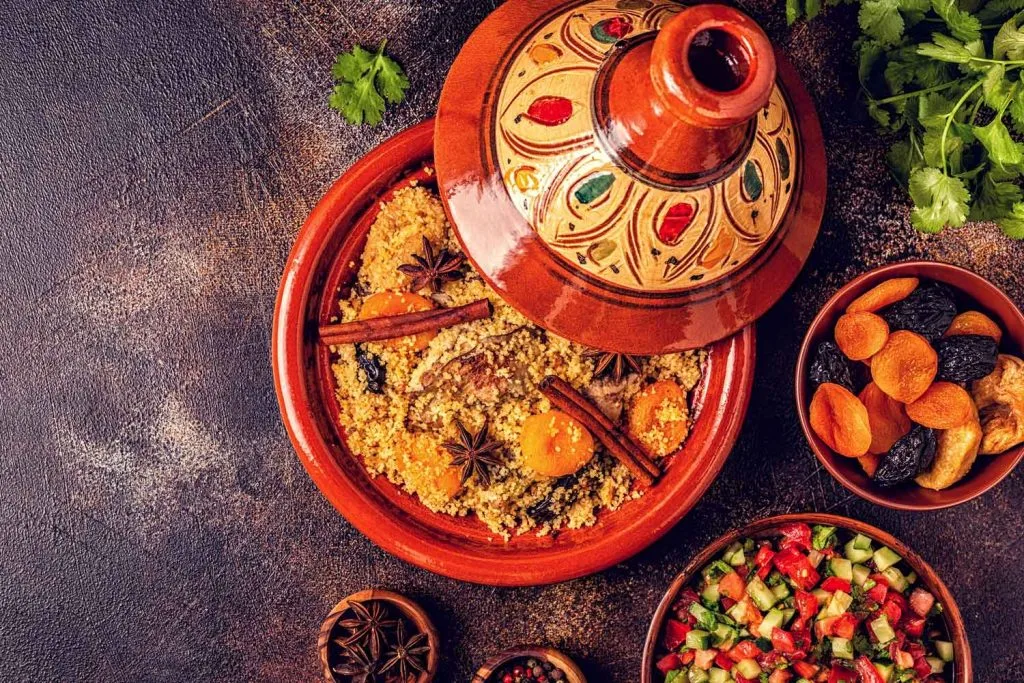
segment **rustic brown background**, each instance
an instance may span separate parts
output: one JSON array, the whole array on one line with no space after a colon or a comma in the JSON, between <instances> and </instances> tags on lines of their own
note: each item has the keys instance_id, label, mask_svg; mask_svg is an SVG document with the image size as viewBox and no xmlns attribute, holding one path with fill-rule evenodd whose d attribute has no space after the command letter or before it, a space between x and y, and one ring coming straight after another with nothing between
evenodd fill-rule
<instances>
[{"instance_id":1,"label":"rustic brown background","mask_svg":"<svg viewBox=\"0 0 1024 683\"><path fill-rule=\"evenodd\" d=\"M638 681L639 654L649 617L669 579L695 550L729 527L775 511L833 510L875 523L905 539L938 568L961 603L982 682L1024 680L1024 603L1020 596L1024 477L1019 472L979 501L939 513L900 515L853 498L817 466L800 432L793 410L791 373L800 337L815 311L840 284L873 265L918 256L951 261L983 272L1024 303L1023 249L983 226L926 239L907 226L905 198L884 173L881 145L859 113L850 50L856 19L845 7L808 26L786 28L781 3L743 2L793 59L818 103L828 146L831 201L816 251L792 292L759 325L759 370L747 425L720 478L697 508L667 537L634 559L597 576L546 588L503 590L457 583L408 566L372 546L321 498L293 453L278 417L269 364L269 328L278 277L301 221L332 180L384 138L431 115L447 68L466 36L496 3L467 0L325 0L261 2L256 0L4 1L0 2L0 386L4 387L0 417L0 679L7 681L314 681L315 631L337 599L366 585L388 587L416 597L432 612L445 637L442 681L467 681L474 665L499 648L526 641L551 643L575 655L595 682ZM352 129L326 107L332 58L356 42L373 46L386 37L414 83L408 100L377 129Z\"/></svg>"}]
</instances>

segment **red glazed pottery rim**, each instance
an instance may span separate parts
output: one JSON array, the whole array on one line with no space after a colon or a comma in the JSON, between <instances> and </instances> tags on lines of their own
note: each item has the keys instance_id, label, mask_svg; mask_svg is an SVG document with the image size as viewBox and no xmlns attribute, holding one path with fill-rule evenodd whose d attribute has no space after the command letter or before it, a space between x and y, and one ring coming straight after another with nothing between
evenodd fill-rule
<instances>
[{"instance_id":1,"label":"red glazed pottery rim","mask_svg":"<svg viewBox=\"0 0 1024 683\"><path fill-rule=\"evenodd\" d=\"M581 1L519 0L501 5L474 31L451 69L440 98L437 121L437 168L441 197L465 253L483 278L520 312L540 326L582 344L611 351L649 355L705 346L754 322L781 298L802 268L817 236L825 207L827 167L821 129L815 108L795 69L780 51L775 51L778 78L791 112L800 162L792 181L792 202L774 235L732 273L692 288L652 291L624 287L601 279L554 251L513 203L489 147L495 123L489 117L500 76L525 44L530 30L580 5Z\"/></svg>"},{"instance_id":2,"label":"red glazed pottery rim","mask_svg":"<svg viewBox=\"0 0 1024 683\"><path fill-rule=\"evenodd\" d=\"M403 595L386 590L368 589L351 594L337 603L323 623L318 636L317 647L323 673L325 680L332 682L338 681L331 670L328 658L328 647L330 636L337 622L352 602L364 602L377 601L386 602L395 607L416 625L419 631L426 634L429 650L425 670L415 679L415 683L431 683L436 676L440 655L440 639L436 628L426 612L420 605Z\"/></svg>"},{"instance_id":3,"label":"red glazed pottery rim","mask_svg":"<svg viewBox=\"0 0 1024 683\"><path fill-rule=\"evenodd\" d=\"M935 491L909 483L903 486L886 489L873 484L855 459L837 455L814 433L809 420L809 403L811 395L808 378L808 369L814 349L819 342L831 339L836 321L854 299L883 281L895 277L918 277L946 283L959 294L971 299L976 308L993 318L1005 330L1001 349L1019 355L1024 347L1024 315L1008 296L992 283L971 271L951 264L927 261L911 261L880 267L859 276L840 289L825 305L810 326L803 342L796 367L795 379L797 410L803 430L815 455L834 478L850 491L871 502L894 509L922 511L946 508L972 500L995 486L1013 471L1024 455L1024 444L999 455L979 455L967 476L949 488Z\"/></svg>"},{"instance_id":4,"label":"red glazed pottery rim","mask_svg":"<svg viewBox=\"0 0 1024 683\"><path fill-rule=\"evenodd\" d=\"M627 559L660 538L690 510L715 478L738 436L750 396L754 372L755 334L751 326L709 348L701 382L694 392L692 433L681 452L669 458L664 476L643 497L628 502L616 511L601 511L594 526L541 537L531 533L513 537L505 544L474 517L457 518L431 512L384 477L371 478L345 445L344 427L340 424L329 350L317 341L317 327L335 315L338 289L353 271L374 208L384 193L404 176L428 183L430 177L421 170L433 153L433 121L427 121L394 137L351 168L328 191L303 226L284 271L275 312L272 342L272 361L278 398L285 426L302 463L324 496L360 531L385 550L417 566L452 578L492 585L534 585L562 581L590 574Z\"/></svg>"},{"instance_id":5,"label":"red glazed pottery rim","mask_svg":"<svg viewBox=\"0 0 1024 683\"><path fill-rule=\"evenodd\" d=\"M706 564L735 540L746 537L762 538L774 535L782 524L797 522L834 526L865 535L895 550L919 576L919 581L933 593L944 608L943 616L949 636L954 645L954 683L973 683L972 659L965 624L954 599L948 588L931 566L908 546L887 532L866 523L838 515L822 513L800 513L767 517L728 532L707 546L685 566L673 581L661 601L651 622L644 649L641 676L642 683L654 683L660 680L654 676L655 666L655 652L664 622L678 594Z\"/></svg>"},{"instance_id":6,"label":"red glazed pottery rim","mask_svg":"<svg viewBox=\"0 0 1024 683\"><path fill-rule=\"evenodd\" d=\"M513 660L521 658L535 658L548 661L564 671L566 675L565 683L587 683L587 679L572 659L562 652L551 647L535 646L520 646L508 650L492 657L482 666L478 670L470 683L502 683L491 678L503 665Z\"/></svg>"}]
</instances>

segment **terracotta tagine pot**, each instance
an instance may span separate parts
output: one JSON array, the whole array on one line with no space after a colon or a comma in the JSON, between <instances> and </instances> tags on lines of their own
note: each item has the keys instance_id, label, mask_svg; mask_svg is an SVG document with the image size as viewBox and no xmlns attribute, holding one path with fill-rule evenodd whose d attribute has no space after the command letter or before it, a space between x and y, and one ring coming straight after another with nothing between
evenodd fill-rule
<instances>
[{"instance_id":1,"label":"terracotta tagine pot","mask_svg":"<svg viewBox=\"0 0 1024 683\"><path fill-rule=\"evenodd\" d=\"M684 6L671 0L518 0L501 5L472 35L451 69L441 96L436 127L436 161L440 193L464 250L478 271L509 302L542 327L586 345L625 353L656 354L704 346L749 325L778 300L795 278L813 246L824 209L826 178L821 130L813 105L797 74L754 21L736 9L720 5Z\"/></svg>"}]
</instances>

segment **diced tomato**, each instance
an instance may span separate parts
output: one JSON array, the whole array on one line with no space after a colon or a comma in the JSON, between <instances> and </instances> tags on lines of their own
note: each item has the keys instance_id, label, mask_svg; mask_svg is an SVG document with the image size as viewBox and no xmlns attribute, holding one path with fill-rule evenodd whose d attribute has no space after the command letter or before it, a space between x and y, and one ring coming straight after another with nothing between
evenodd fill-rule
<instances>
[{"instance_id":1,"label":"diced tomato","mask_svg":"<svg viewBox=\"0 0 1024 683\"><path fill-rule=\"evenodd\" d=\"M913 668L914 664L914 659L909 653L901 650L897 650L893 659L894 663L900 668L905 669Z\"/></svg>"},{"instance_id":2,"label":"diced tomato","mask_svg":"<svg viewBox=\"0 0 1024 683\"><path fill-rule=\"evenodd\" d=\"M699 650L695 652L694 663L695 666L703 670L707 670L711 668L717 654L717 650L711 649L706 650Z\"/></svg>"},{"instance_id":3,"label":"diced tomato","mask_svg":"<svg viewBox=\"0 0 1024 683\"><path fill-rule=\"evenodd\" d=\"M884 575L880 574L871 574L868 578L878 583L885 585L887 588L891 587L888 580Z\"/></svg>"},{"instance_id":4,"label":"diced tomato","mask_svg":"<svg viewBox=\"0 0 1024 683\"><path fill-rule=\"evenodd\" d=\"M673 619L667 619L663 637L663 643L668 650L675 650L684 643L687 634L693 629L689 625Z\"/></svg>"},{"instance_id":5,"label":"diced tomato","mask_svg":"<svg viewBox=\"0 0 1024 683\"><path fill-rule=\"evenodd\" d=\"M683 665L688 665L694 661L695 655L695 651L691 650L688 650L680 655L680 659Z\"/></svg>"},{"instance_id":6,"label":"diced tomato","mask_svg":"<svg viewBox=\"0 0 1024 683\"><path fill-rule=\"evenodd\" d=\"M926 620L924 617L912 616L906 616L901 624L901 626L908 636L919 638L923 636Z\"/></svg>"},{"instance_id":7,"label":"diced tomato","mask_svg":"<svg viewBox=\"0 0 1024 683\"><path fill-rule=\"evenodd\" d=\"M817 639L821 639L834 633L834 624L838 619L838 617L828 617L819 619L814 623L814 632Z\"/></svg>"},{"instance_id":8,"label":"diced tomato","mask_svg":"<svg viewBox=\"0 0 1024 683\"><path fill-rule=\"evenodd\" d=\"M798 627L794 625L791 628L790 632L793 638L797 651L793 657L799 656L802 658L811 647L812 645L811 635L809 629L802 627Z\"/></svg>"},{"instance_id":9,"label":"diced tomato","mask_svg":"<svg viewBox=\"0 0 1024 683\"><path fill-rule=\"evenodd\" d=\"M754 560L758 576L763 579L766 578L771 571L771 562L775 552L771 549L770 544L762 544L759 548Z\"/></svg>"},{"instance_id":10,"label":"diced tomato","mask_svg":"<svg viewBox=\"0 0 1024 683\"><path fill-rule=\"evenodd\" d=\"M756 679L748 679L742 676L737 673L732 673L735 683L757 683Z\"/></svg>"},{"instance_id":11,"label":"diced tomato","mask_svg":"<svg viewBox=\"0 0 1024 683\"><path fill-rule=\"evenodd\" d=\"M931 666L924 658L919 659L915 659L914 666L914 670L917 675L922 678L928 677L932 673Z\"/></svg>"},{"instance_id":12,"label":"diced tomato","mask_svg":"<svg viewBox=\"0 0 1024 683\"><path fill-rule=\"evenodd\" d=\"M831 631L828 635L833 636L837 636L841 638L852 639L859 621L856 616L852 613L847 612L839 616L831 625Z\"/></svg>"},{"instance_id":13,"label":"diced tomato","mask_svg":"<svg viewBox=\"0 0 1024 683\"><path fill-rule=\"evenodd\" d=\"M783 537L779 544L780 549L785 549L791 547L796 547L808 550L812 550L812 533L809 525L802 523L790 523L781 526L780 531Z\"/></svg>"},{"instance_id":14,"label":"diced tomato","mask_svg":"<svg viewBox=\"0 0 1024 683\"><path fill-rule=\"evenodd\" d=\"M842 591L848 594L851 593L851 583L848 581L832 575L824 580L821 585L821 589L830 592Z\"/></svg>"},{"instance_id":15,"label":"diced tomato","mask_svg":"<svg viewBox=\"0 0 1024 683\"><path fill-rule=\"evenodd\" d=\"M921 617L926 617L935 603L935 597L929 592L920 588L915 588L911 594L909 600L910 609L916 614Z\"/></svg>"},{"instance_id":16,"label":"diced tomato","mask_svg":"<svg viewBox=\"0 0 1024 683\"><path fill-rule=\"evenodd\" d=\"M777 668L781 663L785 663L786 659L784 655L774 651L773 651L760 654L755 658L762 670L771 670Z\"/></svg>"},{"instance_id":17,"label":"diced tomato","mask_svg":"<svg viewBox=\"0 0 1024 683\"><path fill-rule=\"evenodd\" d=\"M679 616L688 612L690 606L694 603L700 601L700 597L694 589L688 587L683 590L672 606L673 611Z\"/></svg>"},{"instance_id":18,"label":"diced tomato","mask_svg":"<svg viewBox=\"0 0 1024 683\"><path fill-rule=\"evenodd\" d=\"M817 674L819 667L808 662L800 661L794 661L792 666L797 675L810 680Z\"/></svg>"},{"instance_id":19,"label":"diced tomato","mask_svg":"<svg viewBox=\"0 0 1024 683\"><path fill-rule=\"evenodd\" d=\"M788 632L776 627L771 631L771 639L774 650L787 654L791 654L795 652L796 648L793 636Z\"/></svg>"},{"instance_id":20,"label":"diced tomato","mask_svg":"<svg viewBox=\"0 0 1024 683\"><path fill-rule=\"evenodd\" d=\"M795 548L789 547L774 555L773 562L778 569L792 580L797 587L806 590L810 590L818 583L820 576L805 555Z\"/></svg>"},{"instance_id":21,"label":"diced tomato","mask_svg":"<svg viewBox=\"0 0 1024 683\"><path fill-rule=\"evenodd\" d=\"M754 658L763 653L752 640L744 640L734 646L728 653L729 657L736 663L744 659Z\"/></svg>"},{"instance_id":22,"label":"diced tomato","mask_svg":"<svg viewBox=\"0 0 1024 683\"><path fill-rule=\"evenodd\" d=\"M721 596L721 601L723 608L727 611L733 607L737 602L737 601L725 596Z\"/></svg>"},{"instance_id":23,"label":"diced tomato","mask_svg":"<svg viewBox=\"0 0 1024 683\"><path fill-rule=\"evenodd\" d=\"M810 620L817 612L819 608L817 601L813 594L803 590L797 589L794 595L794 601L800 617L806 621Z\"/></svg>"},{"instance_id":24,"label":"diced tomato","mask_svg":"<svg viewBox=\"0 0 1024 683\"><path fill-rule=\"evenodd\" d=\"M819 551L823 556L830 559L839 556L839 554L834 548L828 547L830 548L825 548Z\"/></svg>"},{"instance_id":25,"label":"diced tomato","mask_svg":"<svg viewBox=\"0 0 1024 683\"><path fill-rule=\"evenodd\" d=\"M860 683L885 683L885 681L868 657L861 655L856 659L856 669Z\"/></svg>"},{"instance_id":26,"label":"diced tomato","mask_svg":"<svg viewBox=\"0 0 1024 683\"><path fill-rule=\"evenodd\" d=\"M884 583L878 582L875 586L868 590L865 594L869 599L878 604L882 604L886 597L888 590L888 586Z\"/></svg>"},{"instance_id":27,"label":"diced tomato","mask_svg":"<svg viewBox=\"0 0 1024 683\"><path fill-rule=\"evenodd\" d=\"M838 665L833 665L828 675L827 683L857 683L857 672Z\"/></svg>"},{"instance_id":28,"label":"diced tomato","mask_svg":"<svg viewBox=\"0 0 1024 683\"><path fill-rule=\"evenodd\" d=\"M669 671L680 668L682 665L681 659L677 653L670 653L657 661L656 666L664 675Z\"/></svg>"},{"instance_id":29,"label":"diced tomato","mask_svg":"<svg viewBox=\"0 0 1024 683\"><path fill-rule=\"evenodd\" d=\"M792 674L788 671L784 669L776 669L768 678L768 683L788 683L792 678Z\"/></svg>"},{"instance_id":30,"label":"diced tomato","mask_svg":"<svg viewBox=\"0 0 1024 683\"><path fill-rule=\"evenodd\" d=\"M886 616L890 625L896 625L899 621L903 613L903 609L900 604L901 598L896 592L891 592L882 604L880 612Z\"/></svg>"},{"instance_id":31,"label":"diced tomato","mask_svg":"<svg viewBox=\"0 0 1024 683\"><path fill-rule=\"evenodd\" d=\"M716 666L725 670L730 671L734 664L733 660L729 656L725 651L719 651L716 655L714 662Z\"/></svg>"},{"instance_id":32,"label":"diced tomato","mask_svg":"<svg viewBox=\"0 0 1024 683\"><path fill-rule=\"evenodd\" d=\"M749 571L746 565L742 565L736 568L736 572L740 575L741 578L746 579L749 573Z\"/></svg>"},{"instance_id":33,"label":"diced tomato","mask_svg":"<svg viewBox=\"0 0 1024 683\"><path fill-rule=\"evenodd\" d=\"M740 600L744 597L746 586L742 578L735 571L731 571L723 576L719 582L719 592L723 595L735 600Z\"/></svg>"}]
</instances>

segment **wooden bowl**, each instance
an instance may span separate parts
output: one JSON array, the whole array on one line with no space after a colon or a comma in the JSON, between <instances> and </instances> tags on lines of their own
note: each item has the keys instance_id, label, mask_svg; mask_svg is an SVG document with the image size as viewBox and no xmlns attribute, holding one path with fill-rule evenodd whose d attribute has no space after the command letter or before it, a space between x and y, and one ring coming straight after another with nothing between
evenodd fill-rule
<instances>
[{"instance_id":1,"label":"wooden bowl","mask_svg":"<svg viewBox=\"0 0 1024 683\"><path fill-rule=\"evenodd\" d=\"M427 660L427 670L416 679L416 683L431 683L436 675L439 661L440 643L438 632L427 614L417 603L402 595L385 590L367 589L350 595L339 602L332 610L321 626L317 643L318 655L320 659L325 680L333 683L339 681L332 671L328 658L328 646L331 634L341 616L349 607L352 602L363 602L378 601L387 603L416 625L420 633L426 633L430 650Z\"/></svg>"},{"instance_id":2,"label":"wooden bowl","mask_svg":"<svg viewBox=\"0 0 1024 683\"><path fill-rule=\"evenodd\" d=\"M566 655L558 650L549 647L533 646L523 646L510 649L491 658L476 672L471 683L501 683L495 679L490 678L505 664L520 658L534 658L548 661L566 673L565 683L586 683L586 678L575 662Z\"/></svg>"},{"instance_id":3,"label":"wooden bowl","mask_svg":"<svg viewBox=\"0 0 1024 683\"><path fill-rule=\"evenodd\" d=\"M274 318L272 358L277 394L287 432L307 471L326 498L358 529L383 548L414 565L454 578L492 585L532 585L562 581L596 572L632 556L662 536L688 512L715 478L732 447L742 423L750 395L754 369L755 335L750 327L710 347L702 379L693 396L694 425L683 451L669 458L664 476L641 498L627 502L616 511L602 511L595 526L542 537L528 533L505 542L474 517L457 518L433 512L383 477L372 478L346 445L344 429L341 425L329 350L317 340L317 327L336 315L339 291L351 280L379 201L392 189L413 180L429 184L433 177L422 169L433 155L433 124L429 120L396 136L351 168L319 202L299 234L283 275Z\"/></svg>"},{"instance_id":4,"label":"wooden bowl","mask_svg":"<svg viewBox=\"0 0 1024 683\"><path fill-rule=\"evenodd\" d=\"M1001 326L1005 333L999 350L1020 356L1024 343L1024 316L1014 303L992 283L971 271L949 264L925 261L913 261L884 266L859 276L838 291L825 305L812 323L804 339L796 367L795 378L797 409L804 432L816 456L830 473L847 489L868 500L886 507L905 510L934 510L961 504L986 492L1010 474L1024 455L1024 444L997 456L979 455L967 476L949 488L937 491L924 488L912 483L890 488L879 487L864 473L857 460L836 454L814 433L809 422L809 404L812 394L807 372L815 347L821 342L832 338L836 321L855 298L882 282L895 277L917 277L941 282L948 285L974 308L985 313Z\"/></svg>"},{"instance_id":5,"label":"wooden bowl","mask_svg":"<svg viewBox=\"0 0 1024 683\"><path fill-rule=\"evenodd\" d=\"M964 622L950 591L931 566L909 547L890 534L866 523L837 515L821 513L779 515L762 519L725 534L702 550L673 581L658 606L649 629L644 649L641 676L641 683L653 683L659 680L655 675L655 652L665 621L678 594L700 571L709 562L729 545L740 538L766 538L778 535L778 528L785 523L802 522L809 524L829 525L866 535L896 551L918 575L920 584L926 587L944 607L943 618L950 639L955 648L953 683L971 683L973 679L971 653Z\"/></svg>"}]
</instances>

